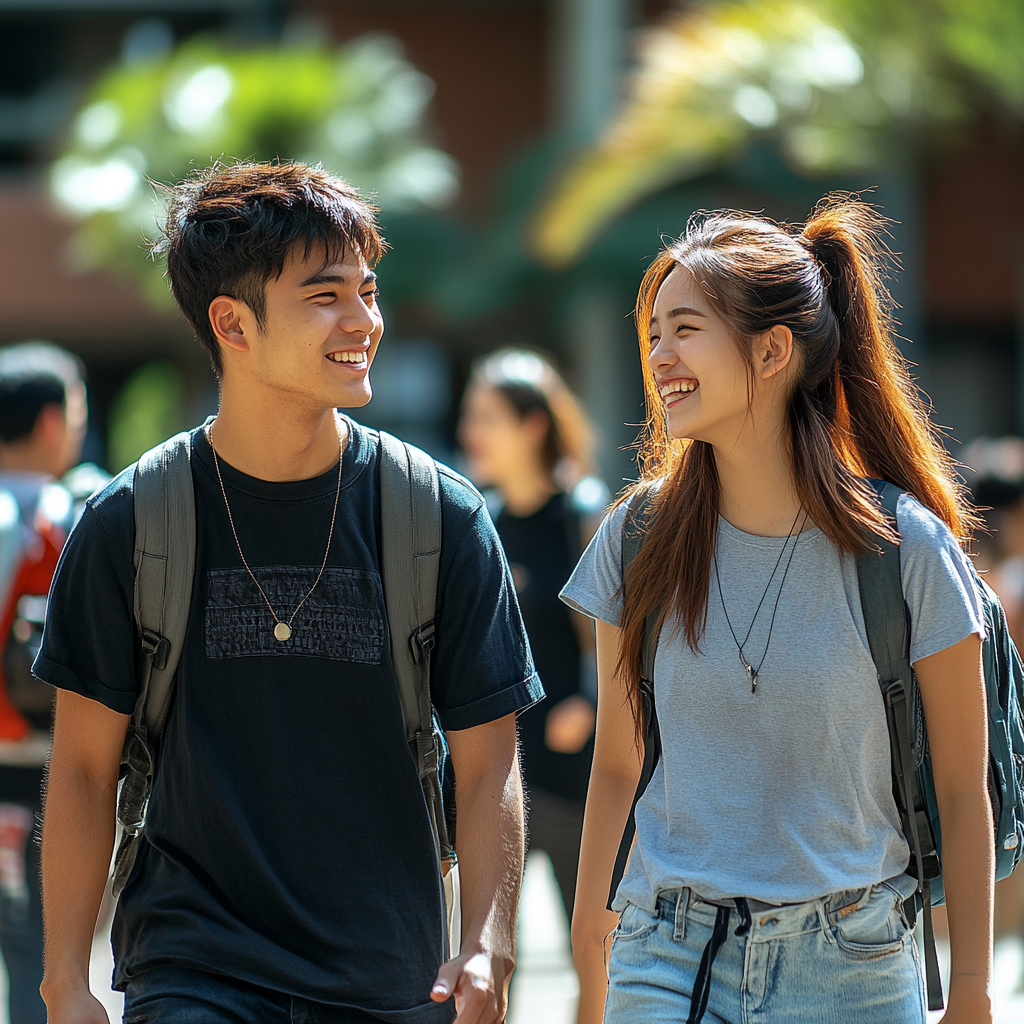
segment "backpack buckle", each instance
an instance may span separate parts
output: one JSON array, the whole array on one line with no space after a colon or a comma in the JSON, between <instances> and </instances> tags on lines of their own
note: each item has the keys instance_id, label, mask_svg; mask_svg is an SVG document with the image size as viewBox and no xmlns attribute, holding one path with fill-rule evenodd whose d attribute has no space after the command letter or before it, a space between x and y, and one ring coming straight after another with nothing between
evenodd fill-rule
<instances>
[{"instance_id":1,"label":"backpack buckle","mask_svg":"<svg viewBox=\"0 0 1024 1024\"><path fill-rule=\"evenodd\" d=\"M162 671L167 665L171 646L169 641L158 633L152 630L144 628L141 634L141 646L143 655L151 661L153 667Z\"/></svg>"},{"instance_id":2,"label":"backpack buckle","mask_svg":"<svg viewBox=\"0 0 1024 1024\"><path fill-rule=\"evenodd\" d=\"M410 639L414 662L419 665L424 656L428 656L435 645L435 628L433 620L417 627Z\"/></svg>"}]
</instances>

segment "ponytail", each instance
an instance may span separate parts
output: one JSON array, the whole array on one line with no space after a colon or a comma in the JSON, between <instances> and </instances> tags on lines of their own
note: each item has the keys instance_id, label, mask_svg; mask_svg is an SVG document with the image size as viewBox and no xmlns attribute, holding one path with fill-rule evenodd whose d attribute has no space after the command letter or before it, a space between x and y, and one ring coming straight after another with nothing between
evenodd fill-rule
<instances>
[{"instance_id":1,"label":"ponytail","mask_svg":"<svg viewBox=\"0 0 1024 1024\"><path fill-rule=\"evenodd\" d=\"M886 222L872 207L850 196L829 196L816 208L801 234L821 272L829 307L837 322L839 342L836 364L839 403L842 407L842 462L854 473L888 481L907 491L944 522L961 542L966 542L979 521L967 501L965 490L956 480L954 464L929 418L929 413L911 377L908 363L896 345L893 303L884 282L886 262L892 258L883 240Z\"/></svg>"}]
</instances>

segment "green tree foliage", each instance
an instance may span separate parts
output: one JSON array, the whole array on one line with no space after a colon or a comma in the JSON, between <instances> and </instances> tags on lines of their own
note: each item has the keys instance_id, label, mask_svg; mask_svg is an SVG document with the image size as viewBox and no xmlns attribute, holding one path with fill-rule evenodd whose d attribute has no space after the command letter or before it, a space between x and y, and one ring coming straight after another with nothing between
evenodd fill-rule
<instances>
[{"instance_id":1,"label":"green tree foliage","mask_svg":"<svg viewBox=\"0 0 1024 1024\"><path fill-rule=\"evenodd\" d=\"M599 140L558 172L532 228L533 250L549 266L568 266L603 227L641 199L665 186L713 169L750 141L763 139L779 150L797 173L818 175L883 167L914 148L925 131L969 117L979 100L1002 107L1016 116L1024 115L1024 0L720 0L691 6L641 36L637 64L621 108Z\"/></svg>"},{"instance_id":2,"label":"green tree foliage","mask_svg":"<svg viewBox=\"0 0 1024 1024\"><path fill-rule=\"evenodd\" d=\"M155 361L144 365L132 375L121 390L110 411L108 426L108 467L116 473L135 462L143 453L184 428L186 424L183 383L181 372L175 365L164 361Z\"/></svg>"},{"instance_id":3,"label":"green tree foliage","mask_svg":"<svg viewBox=\"0 0 1024 1024\"><path fill-rule=\"evenodd\" d=\"M373 195L384 210L397 213L443 207L458 192L458 170L452 158L425 142L424 120L434 84L405 60L396 41L371 34L338 49L316 44L229 48L211 38L190 39L165 56L140 63L119 63L95 84L77 117L67 149L52 166L51 187L59 202L81 220L74 246L82 266L112 269L134 278L157 305L170 302L161 269L143 258L143 237L153 235L162 212L160 192L152 184L174 182L213 159L298 159L321 163Z\"/></svg>"}]
</instances>

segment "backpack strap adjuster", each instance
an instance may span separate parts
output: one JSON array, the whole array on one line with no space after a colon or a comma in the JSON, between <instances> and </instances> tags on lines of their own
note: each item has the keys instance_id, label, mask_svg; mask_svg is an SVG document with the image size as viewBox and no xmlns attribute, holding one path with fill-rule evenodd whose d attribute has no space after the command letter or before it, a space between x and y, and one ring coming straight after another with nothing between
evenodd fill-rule
<instances>
[{"instance_id":1,"label":"backpack strap adjuster","mask_svg":"<svg viewBox=\"0 0 1024 1024\"><path fill-rule=\"evenodd\" d=\"M161 671L166 668L171 648L170 641L151 629L145 628L141 631L141 646L143 655L151 661L153 668Z\"/></svg>"},{"instance_id":2,"label":"backpack strap adjuster","mask_svg":"<svg viewBox=\"0 0 1024 1024\"><path fill-rule=\"evenodd\" d=\"M422 658L429 655L435 645L435 625L433 619L417 628L410 639L413 657L416 664L420 664Z\"/></svg>"}]
</instances>

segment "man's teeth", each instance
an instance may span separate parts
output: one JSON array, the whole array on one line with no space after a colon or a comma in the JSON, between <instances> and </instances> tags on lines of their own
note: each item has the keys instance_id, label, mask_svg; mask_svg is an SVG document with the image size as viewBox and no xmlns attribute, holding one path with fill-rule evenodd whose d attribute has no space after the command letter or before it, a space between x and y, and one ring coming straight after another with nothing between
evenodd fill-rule
<instances>
[{"instance_id":1,"label":"man's teeth","mask_svg":"<svg viewBox=\"0 0 1024 1024\"><path fill-rule=\"evenodd\" d=\"M333 361L341 363L349 363L360 364L366 362L366 353L361 351L359 352L344 351L328 353L327 357Z\"/></svg>"},{"instance_id":2,"label":"man's teeth","mask_svg":"<svg viewBox=\"0 0 1024 1024\"><path fill-rule=\"evenodd\" d=\"M660 393L663 399L674 393L681 392L687 393L695 390L699 384L694 380L676 380L660 386Z\"/></svg>"}]
</instances>

